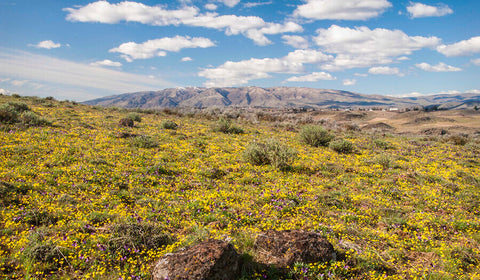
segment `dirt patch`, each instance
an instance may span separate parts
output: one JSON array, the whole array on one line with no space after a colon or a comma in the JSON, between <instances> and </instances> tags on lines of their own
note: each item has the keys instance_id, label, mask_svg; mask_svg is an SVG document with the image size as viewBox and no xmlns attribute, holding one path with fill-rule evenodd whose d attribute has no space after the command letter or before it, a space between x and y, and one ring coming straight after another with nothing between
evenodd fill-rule
<instances>
[{"instance_id":1,"label":"dirt patch","mask_svg":"<svg viewBox=\"0 0 480 280\"><path fill-rule=\"evenodd\" d=\"M370 124L369 124L362 127L362 130L368 130L385 131L390 131L395 130L395 128L383 122L378 123Z\"/></svg>"}]
</instances>

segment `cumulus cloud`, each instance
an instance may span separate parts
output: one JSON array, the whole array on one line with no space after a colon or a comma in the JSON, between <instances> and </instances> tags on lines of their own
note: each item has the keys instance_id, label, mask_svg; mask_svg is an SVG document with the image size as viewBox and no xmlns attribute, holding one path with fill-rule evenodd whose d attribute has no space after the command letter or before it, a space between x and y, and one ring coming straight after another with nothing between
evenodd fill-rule
<instances>
[{"instance_id":1,"label":"cumulus cloud","mask_svg":"<svg viewBox=\"0 0 480 280\"><path fill-rule=\"evenodd\" d=\"M297 49L306 49L309 47L309 43L307 39L301 36L295 35L283 35L282 38L283 39L285 44L289 45Z\"/></svg>"},{"instance_id":2,"label":"cumulus cloud","mask_svg":"<svg viewBox=\"0 0 480 280\"><path fill-rule=\"evenodd\" d=\"M362 67L370 67L376 65L387 64L392 63L395 58L399 56L409 55L414 51L424 48L435 48L441 41L438 37L409 36L400 30L392 30L379 28L371 30L367 27L361 27L351 28L332 25L329 29L317 29L318 36L313 39L323 52L337 54L335 60L328 64L322 66L322 69L333 71Z\"/></svg>"},{"instance_id":3,"label":"cumulus cloud","mask_svg":"<svg viewBox=\"0 0 480 280\"><path fill-rule=\"evenodd\" d=\"M209 10L213 10L212 11L217 9L218 7L218 6L212 3L209 3L205 5L204 8Z\"/></svg>"},{"instance_id":4,"label":"cumulus cloud","mask_svg":"<svg viewBox=\"0 0 480 280\"><path fill-rule=\"evenodd\" d=\"M480 66L480 58L476 59L471 60L471 64L472 63L475 65Z\"/></svg>"},{"instance_id":5,"label":"cumulus cloud","mask_svg":"<svg viewBox=\"0 0 480 280\"><path fill-rule=\"evenodd\" d=\"M465 56L480 52L480 36L476 37L473 37L467 40L465 40L449 45L441 45L437 47L437 51L443 54L448 57L455 56Z\"/></svg>"},{"instance_id":6,"label":"cumulus cloud","mask_svg":"<svg viewBox=\"0 0 480 280\"><path fill-rule=\"evenodd\" d=\"M333 20L367 20L371 18L377 17L381 14L388 8L393 5L387 0L340 0L342 1L334 0L306 0L305 4L298 6L294 12L294 16L317 20L324 20L328 19Z\"/></svg>"},{"instance_id":7,"label":"cumulus cloud","mask_svg":"<svg viewBox=\"0 0 480 280\"><path fill-rule=\"evenodd\" d=\"M194 60L190 57L184 57L180 60L183 62L186 62Z\"/></svg>"},{"instance_id":8,"label":"cumulus cloud","mask_svg":"<svg viewBox=\"0 0 480 280\"><path fill-rule=\"evenodd\" d=\"M197 75L207 78L208 80L204 85L208 87L214 87L233 86L246 84L251 80L268 78L271 77L269 73L290 73L295 74L304 72L304 64L315 64L330 60L332 57L316 50L296 50L281 58L268 58L260 59L254 58L236 62L228 61L216 68L203 70Z\"/></svg>"},{"instance_id":9,"label":"cumulus cloud","mask_svg":"<svg viewBox=\"0 0 480 280\"><path fill-rule=\"evenodd\" d=\"M42 41L36 44L32 44L28 45L37 48L49 49L60 48L62 45L60 43L56 43L51 40L44 40L46 41Z\"/></svg>"},{"instance_id":10,"label":"cumulus cloud","mask_svg":"<svg viewBox=\"0 0 480 280\"><path fill-rule=\"evenodd\" d=\"M435 6L425 5L427 4L411 2L409 6L407 8L408 13L410 14L411 18L432 17L438 17L447 15L453 13L453 10L446 5L444 4L439 5Z\"/></svg>"},{"instance_id":11,"label":"cumulus cloud","mask_svg":"<svg viewBox=\"0 0 480 280\"><path fill-rule=\"evenodd\" d=\"M223 3L225 5L229 7L233 7L237 5L240 1L241 0L217 0L217 2Z\"/></svg>"},{"instance_id":12,"label":"cumulus cloud","mask_svg":"<svg viewBox=\"0 0 480 280\"><path fill-rule=\"evenodd\" d=\"M427 63L418 63L420 64L415 64L416 67L425 71L432 72L455 72L462 71L462 69L457 67L451 66L444 63L440 63L436 65L431 65Z\"/></svg>"},{"instance_id":13,"label":"cumulus cloud","mask_svg":"<svg viewBox=\"0 0 480 280\"><path fill-rule=\"evenodd\" d=\"M315 82L321 80L333 80L337 79L330 74L325 72L314 72L310 74L302 76L294 76L289 78L284 81L289 82Z\"/></svg>"},{"instance_id":14,"label":"cumulus cloud","mask_svg":"<svg viewBox=\"0 0 480 280\"><path fill-rule=\"evenodd\" d=\"M398 68L395 67L393 68L385 66L380 66L382 67L373 67L369 69L368 73L376 75L392 75L403 76L403 75Z\"/></svg>"},{"instance_id":15,"label":"cumulus cloud","mask_svg":"<svg viewBox=\"0 0 480 280\"><path fill-rule=\"evenodd\" d=\"M343 85L346 86L351 86L356 84L357 80L355 79L344 79L343 81Z\"/></svg>"},{"instance_id":16,"label":"cumulus cloud","mask_svg":"<svg viewBox=\"0 0 480 280\"><path fill-rule=\"evenodd\" d=\"M118 47L109 50L109 52L113 52L122 53L123 58L130 62L135 59L146 59L158 56L166 56L166 51L170 51L177 52L184 48L208 48L216 45L209 39L201 37L192 38L188 36L177 36L173 37L167 37L159 39L151 40L138 44L134 42L123 43Z\"/></svg>"},{"instance_id":17,"label":"cumulus cloud","mask_svg":"<svg viewBox=\"0 0 480 280\"><path fill-rule=\"evenodd\" d=\"M158 90L159 88L174 87L175 84L159 79L151 79L143 75L133 74L71 61L33 54L25 52L0 50L0 76L8 77L17 80L30 80L43 84L47 83L64 92L68 89L72 89L90 94L94 92L100 92L108 94L115 94L146 90ZM85 100L85 96L74 96L78 100L82 99ZM37 94L35 91L31 94Z\"/></svg>"},{"instance_id":18,"label":"cumulus cloud","mask_svg":"<svg viewBox=\"0 0 480 280\"><path fill-rule=\"evenodd\" d=\"M211 12L200 14L198 8L186 6L176 10L168 10L160 6L148 6L141 3L124 1L116 4L111 4L106 1L97 1L84 6L72 8L65 8L64 11L68 12L66 19L70 21L79 22L97 22L111 24L118 23L122 21L131 22L137 22L157 26L182 25L209 28L224 31L226 35L236 35L241 34L253 40L256 44L261 45L271 44L271 41L266 38L265 34L277 34L291 32L300 32L304 30L299 24L292 22L287 22L282 24L265 22L262 18L255 16L218 15L217 13ZM223 0L225 4L232 5L239 2L238 0Z\"/></svg>"},{"instance_id":19,"label":"cumulus cloud","mask_svg":"<svg viewBox=\"0 0 480 280\"><path fill-rule=\"evenodd\" d=\"M90 63L91 66L100 66L117 67L121 67L122 65L122 63L118 62L111 61L111 60L106 59L102 61L98 61Z\"/></svg>"}]
</instances>

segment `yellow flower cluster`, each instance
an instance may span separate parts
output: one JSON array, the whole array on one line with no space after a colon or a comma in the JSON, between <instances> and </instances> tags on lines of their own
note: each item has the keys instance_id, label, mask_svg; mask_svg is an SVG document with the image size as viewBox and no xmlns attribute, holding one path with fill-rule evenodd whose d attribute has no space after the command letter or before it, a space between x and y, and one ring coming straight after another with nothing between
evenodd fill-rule
<instances>
[{"instance_id":1,"label":"yellow flower cluster","mask_svg":"<svg viewBox=\"0 0 480 280\"><path fill-rule=\"evenodd\" d=\"M277 276L272 272L252 270L250 275L242 275L243 279L260 279L282 277L299 279L478 279L480 272L480 164L478 143L464 146L413 136L372 135L364 133L335 132L355 144L356 153L340 154L326 147L308 147L299 140L297 133L267 124L237 123L247 132L243 134L225 134L211 130L213 120L155 113L141 113L142 120L132 128L119 127L118 121L129 113L123 110L99 108L71 103L22 98L35 112L52 121L53 126L22 128L5 125L0 133L0 176L2 196L0 200L0 279L149 279L153 263L164 254L209 238L230 240L240 252L255 256L254 239L259 232L272 229L279 230L298 229L319 232L332 242L340 257L334 263L295 264L289 275ZM268 165L254 166L243 159L242 154L248 143L274 137L299 153L290 171L280 171ZM144 135L157 144L143 149L133 145L131 141ZM177 130L161 128L161 121L170 120L180 125ZM390 144L388 149L376 147L373 143L377 137ZM151 240L144 239L143 232L152 232ZM14 97L0 96L0 103Z\"/></svg>"}]
</instances>

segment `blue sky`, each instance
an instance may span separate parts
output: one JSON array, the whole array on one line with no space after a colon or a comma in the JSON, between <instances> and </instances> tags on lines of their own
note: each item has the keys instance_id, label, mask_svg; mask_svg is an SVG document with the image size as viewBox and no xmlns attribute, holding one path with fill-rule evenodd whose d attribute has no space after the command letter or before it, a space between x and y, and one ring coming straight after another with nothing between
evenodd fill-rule
<instances>
[{"instance_id":1,"label":"blue sky","mask_svg":"<svg viewBox=\"0 0 480 280\"><path fill-rule=\"evenodd\" d=\"M204 0L140 1L0 0L0 93L45 96L81 101L121 93L177 87L291 86L347 90L353 92L399 96L414 96L442 93L480 92L480 0L445 1L339 0Z\"/></svg>"}]
</instances>

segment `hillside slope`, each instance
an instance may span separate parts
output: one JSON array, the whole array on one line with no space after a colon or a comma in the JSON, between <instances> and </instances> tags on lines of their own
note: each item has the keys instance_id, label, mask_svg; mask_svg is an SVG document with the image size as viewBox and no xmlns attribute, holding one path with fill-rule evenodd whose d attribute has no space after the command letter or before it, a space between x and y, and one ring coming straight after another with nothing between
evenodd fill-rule
<instances>
[{"instance_id":1,"label":"hillside slope","mask_svg":"<svg viewBox=\"0 0 480 280\"><path fill-rule=\"evenodd\" d=\"M167 89L159 91L154 91L129 93L101 98L84 102L89 105L111 106L129 108L141 108L145 109L160 108L187 107L254 107L277 108L297 107L316 108L341 108L364 107L406 107L417 106L419 100L404 99L385 96L373 95L366 95L344 91L335 90L304 88L282 87L265 88L255 87L223 88L191 88L185 88Z\"/></svg>"}]
</instances>

